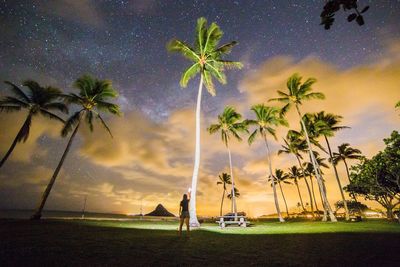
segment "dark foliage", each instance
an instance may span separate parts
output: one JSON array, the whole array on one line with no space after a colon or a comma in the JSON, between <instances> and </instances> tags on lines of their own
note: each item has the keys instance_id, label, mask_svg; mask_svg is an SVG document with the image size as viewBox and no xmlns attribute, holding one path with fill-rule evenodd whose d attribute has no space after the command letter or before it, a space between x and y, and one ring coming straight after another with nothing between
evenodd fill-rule
<instances>
[{"instance_id":1,"label":"dark foliage","mask_svg":"<svg viewBox=\"0 0 400 267\"><path fill-rule=\"evenodd\" d=\"M324 25L325 30L329 30L335 20L335 13L339 11L342 8L344 12L352 10L355 11L346 18L348 22L356 21L357 24L361 26L365 24L363 16L361 14L365 13L369 8L369 6L365 6L360 12L359 7L356 0L330 0L324 5L323 10L320 15L321 19L321 25Z\"/></svg>"}]
</instances>

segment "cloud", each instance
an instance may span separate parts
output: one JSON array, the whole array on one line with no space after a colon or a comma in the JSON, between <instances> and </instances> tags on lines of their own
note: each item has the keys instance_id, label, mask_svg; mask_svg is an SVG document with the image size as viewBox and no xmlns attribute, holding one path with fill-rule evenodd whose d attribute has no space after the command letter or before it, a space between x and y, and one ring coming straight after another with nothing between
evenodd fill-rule
<instances>
[{"instance_id":1,"label":"cloud","mask_svg":"<svg viewBox=\"0 0 400 267\"><path fill-rule=\"evenodd\" d=\"M104 20L102 15L96 5L96 1L92 0L61 0L59 1L52 1L42 6L42 10L48 14L61 17L64 19L78 23L82 23L91 26L100 27L104 25Z\"/></svg>"},{"instance_id":2,"label":"cloud","mask_svg":"<svg viewBox=\"0 0 400 267\"><path fill-rule=\"evenodd\" d=\"M49 136L53 138L58 138L60 135L62 123L44 118L41 115L33 117L29 137L25 143L18 143L9 158L8 161L30 162L33 156L45 156L48 151L44 148L39 148L38 139L44 136ZM24 110L17 113L0 113L0 125L6 125L8 126L0 131L0 154L2 158L8 150L26 118L27 114Z\"/></svg>"}]
</instances>

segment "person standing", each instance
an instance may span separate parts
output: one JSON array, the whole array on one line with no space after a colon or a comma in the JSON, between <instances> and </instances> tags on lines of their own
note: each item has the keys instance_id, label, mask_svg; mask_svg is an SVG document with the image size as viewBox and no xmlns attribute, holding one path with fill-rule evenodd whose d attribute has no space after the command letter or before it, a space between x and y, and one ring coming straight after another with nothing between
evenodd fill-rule
<instances>
[{"instance_id":1,"label":"person standing","mask_svg":"<svg viewBox=\"0 0 400 267\"><path fill-rule=\"evenodd\" d=\"M187 194L183 194L183 198L180 203L179 213L180 217L179 236L182 236L182 227L184 223L186 224L187 232L187 236L190 236L190 228L189 223L190 215L189 211L190 193L190 189L188 193L189 194L189 198Z\"/></svg>"}]
</instances>

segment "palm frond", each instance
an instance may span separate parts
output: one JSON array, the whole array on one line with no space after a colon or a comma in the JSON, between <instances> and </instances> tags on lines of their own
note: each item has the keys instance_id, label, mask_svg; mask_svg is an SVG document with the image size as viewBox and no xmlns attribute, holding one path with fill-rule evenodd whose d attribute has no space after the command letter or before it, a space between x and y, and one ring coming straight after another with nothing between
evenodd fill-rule
<instances>
[{"instance_id":1,"label":"palm frond","mask_svg":"<svg viewBox=\"0 0 400 267\"><path fill-rule=\"evenodd\" d=\"M190 80L198 73L200 72L201 68L199 63L198 62L192 65L187 69L186 69L182 75L180 82L181 87L185 88Z\"/></svg>"},{"instance_id":2,"label":"palm frond","mask_svg":"<svg viewBox=\"0 0 400 267\"><path fill-rule=\"evenodd\" d=\"M12 92L19 98L23 101L29 103L30 101L29 97L24 93L22 89L21 89L16 85L8 81L4 81L4 83L10 85L11 87Z\"/></svg>"},{"instance_id":3,"label":"palm frond","mask_svg":"<svg viewBox=\"0 0 400 267\"><path fill-rule=\"evenodd\" d=\"M196 53L189 45L182 41L175 39L174 39L167 43L167 50L170 52L178 52L184 57L192 61L197 62L198 62L200 58Z\"/></svg>"},{"instance_id":4,"label":"palm frond","mask_svg":"<svg viewBox=\"0 0 400 267\"><path fill-rule=\"evenodd\" d=\"M251 145L255 140L259 131L258 130L258 129L254 130L253 133L249 136L248 140L248 144Z\"/></svg>"},{"instance_id":5,"label":"palm frond","mask_svg":"<svg viewBox=\"0 0 400 267\"><path fill-rule=\"evenodd\" d=\"M98 110L104 110L110 112L112 114L117 115L121 115L121 111L119 105L112 103L104 101L96 101L96 106Z\"/></svg>"},{"instance_id":6,"label":"palm frond","mask_svg":"<svg viewBox=\"0 0 400 267\"><path fill-rule=\"evenodd\" d=\"M220 46L212 52L215 53L217 53L219 55L225 54L229 54L234 46L238 44L239 43L235 41L231 41L233 42L230 42L226 44Z\"/></svg>"},{"instance_id":7,"label":"palm frond","mask_svg":"<svg viewBox=\"0 0 400 267\"><path fill-rule=\"evenodd\" d=\"M4 112L8 113L11 112L20 111L21 109L21 107L20 106L6 105L1 105L0 103L0 112Z\"/></svg>"},{"instance_id":8,"label":"palm frond","mask_svg":"<svg viewBox=\"0 0 400 267\"><path fill-rule=\"evenodd\" d=\"M226 69L241 69L243 68L243 64L240 62L231 61L227 60L218 60L217 62L222 64Z\"/></svg>"},{"instance_id":9,"label":"palm frond","mask_svg":"<svg viewBox=\"0 0 400 267\"><path fill-rule=\"evenodd\" d=\"M50 110L54 110L59 111L63 113L68 114L68 108L64 103L58 102L49 102L51 103L44 104L42 107L42 109Z\"/></svg>"},{"instance_id":10,"label":"palm frond","mask_svg":"<svg viewBox=\"0 0 400 267\"><path fill-rule=\"evenodd\" d=\"M63 123L65 123L65 120L60 117L59 116L48 111L42 108L41 107L40 112L41 114L46 117L50 119L58 120L59 121Z\"/></svg>"},{"instance_id":11,"label":"palm frond","mask_svg":"<svg viewBox=\"0 0 400 267\"><path fill-rule=\"evenodd\" d=\"M62 137L66 137L75 127L80 121L80 116L82 111L83 113L83 110L81 110L76 112L72 115L72 116L68 118L61 132Z\"/></svg>"},{"instance_id":12,"label":"palm frond","mask_svg":"<svg viewBox=\"0 0 400 267\"><path fill-rule=\"evenodd\" d=\"M211 74L207 71L203 71L204 84L208 92L213 96L217 95L216 94L215 86L214 85Z\"/></svg>"},{"instance_id":13,"label":"palm frond","mask_svg":"<svg viewBox=\"0 0 400 267\"><path fill-rule=\"evenodd\" d=\"M105 128L112 138L113 138L113 136L110 129L107 124L106 124L104 120L100 115L101 114L97 114L97 117L100 121L104 128Z\"/></svg>"}]
</instances>

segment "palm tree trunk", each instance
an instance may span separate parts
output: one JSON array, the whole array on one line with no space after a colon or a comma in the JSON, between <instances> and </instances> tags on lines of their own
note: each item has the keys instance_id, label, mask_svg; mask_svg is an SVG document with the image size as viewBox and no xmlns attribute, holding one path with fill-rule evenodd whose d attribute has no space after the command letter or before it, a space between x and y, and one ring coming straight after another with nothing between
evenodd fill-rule
<instances>
[{"instance_id":1,"label":"palm tree trunk","mask_svg":"<svg viewBox=\"0 0 400 267\"><path fill-rule=\"evenodd\" d=\"M308 147L310 156L311 156L313 166L317 179L319 187L320 188L324 203L323 203L329 215L332 222L336 222L337 220L333 213L327 198L326 193L324 189L323 181L321 175L319 171L318 164L312 151L312 147L309 138L307 130L303 120L302 117L301 113L297 104L296 103L296 107L298 114L300 117L301 124L305 134Z\"/></svg>"},{"instance_id":2,"label":"palm tree trunk","mask_svg":"<svg viewBox=\"0 0 400 267\"><path fill-rule=\"evenodd\" d=\"M309 194L311 210L312 214L312 217L316 216L314 214L314 207L313 200L309 184L308 183L302 164L298 155L296 155L297 160L301 170L302 170L303 177L306 184L307 189Z\"/></svg>"},{"instance_id":3,"label":"palm tree trunk","mask_svg":"<svg viewBox=\"0 0 400 267\"><path fill-rule=\"evenodd\" d=\"M42 215L42 211L45 205L47 199L54 184L60 170L64 162L72 144L74 138L77 132L80 125L80 119L76 127L69 140L66 148L57 167L54 172L52 177L43 194L40 202L35 212L31 217L31 220L38 220L40 219Z\"/></svg>"},{"instance_id":4,"label":"palm tree trunk","mask_svg":"<svg viewBox=\"0 0 400 267\"><path fill-rule=\"evenodd\" d=\"M14 140L9 149L5 155L0 162L0 169L7 160L13 151L19 141L21 141L24 130L26 130L27 126L29 129L31 123L32 115L29 113L23 125L20 129Z\"/></svg>"},{"instance_id":5,"label":"palm tree trunk","mask_svg":"<svg viewBox=\"0 0 400 267\"><path fill-rule=\"evenodd\" d=\"M236 198L234 189L235 187L233 172L232 164L231 153L228 143L227 142L228 155L229 157L230 173L232 181L232 187L231 191L232 201L232 212L234 212L234 219L236 222L237 218L237 213Z\"/></svg>"},{"instance_id":6,"label":"palm tree trunk","mask_svg":"<svg viewBox=\"0 0 400 267\"><path fill-rule=\"evenodd\" d=\"M350 185L351 181L349 171L349 169L346 161L344 157L343 160L343 161L345 165L347 175L349 183ZM350 192L351 197L352 197L357 204L358 201L356 195L352 192ZM361 209L359 208L360 213L361 213Z\"/></svg>"},{"instance_id":7,"label":"palm tree trunk","mask_svg":"<svg viewBox=\"0 0 400 267\"><path fill-rule=\"evenodd\" d=\"M195 227L199 227L200 225L197 218L196 209L196 195L197 191L198 177L200 162L200 132L201 106L201 102L203 82L203 75L201 75L200 81L198 89L198 94L196 108L196 131L195 154L195 159L193 172L192 179L192 184L191 188L192 192L190 199L189 205L190 215L190 226Z\"/></svg>"},{"instance_id":8,"label":"palm tree trunk","mask_svg":"<svg viewBox=\"0 0 400 267\"><path fill-rule=\"evenodd\" d=\"M350 185L351 181L349 171L349 169L347 163L345 159L343 159L343 161L345 165L347 175L349 183Z\"/></svg>"},{"instance_id":9,"label":"palm tree trunk","mask_svg":"<svg viewBox=\"0 0 400 267\"><path fill-rule=\"evenodd\" d=\"M220 212L220 216L222 216L223 204L225 196L225 190L224 188L221 201Z\"/></svg>"},{"instance_id":10,"label":"palm tree trunk","mask_svg":"<svg viewBox=\"0 0 400 267\"><path fill-rule=\"evenodd\" d=\"M315 194L315 192L313 184L313 180L311 175L309 175L311 186L312 193L315 206L317 213L318 211L319 212L319 209L317 205ZM318 213L318 215L319 217L319 213Z\"/></svg>"},{"instance_id":11,"label":"palm tree trunk","mask_svg":"<svg viewBox=\"0 0 400 267\"><path fill-rule=\"evenodd\" d=\"M269 167L270 176L272 181L272 185L274 197L274 200L277 212L279 219L280 222L285 222L281 214L278 200L275 183L275 177L273 176L272 165L271 160L269 147L267 139L265 134L263 134L263 135L267 150L267 156Z\"/></svg>"},{"instance_id":12,"label":"palm tree trunk","mask_svg":"<svg viewBox=\"0 0 400 267\"><path fill-rule=\"evenodd\" d=\"M305 209L301 194L298 184L297 180L296 178L295 183L298 193L300 199L300 203L304 212L305 211L307 210Z\"/></svg>"},{"instance_id":13,"label":"palm tree trunk","mask_svg":"<svg viewBox=\"0 0 400 267\"><path fill-rule=\"evenodd\" d=\"M284 197L284 193L280 182L278 182L278 184L280 188L281 194L284 201L285 206L287 214L288 219L290 216L289 211L288 213L288 208L285 196Z\"/></svg>"},{"instance_id":14,"label":"palm tree trunk","mask_svg":"<svg viewBox=\"0 0 400 267\"><path fill-rule=\"evenodd\" d=\"M349 211L347 205L347 201L346 201L342 186L340 181L336 167L333 161L333 157L330 145L328 139L326 135L324 135L325 140L327 144L331 164L333 167L335 175L341 195L344 206L345 212L345 216L346 220L349 220L350 218Z\"/></svg>"}]
</instances>

